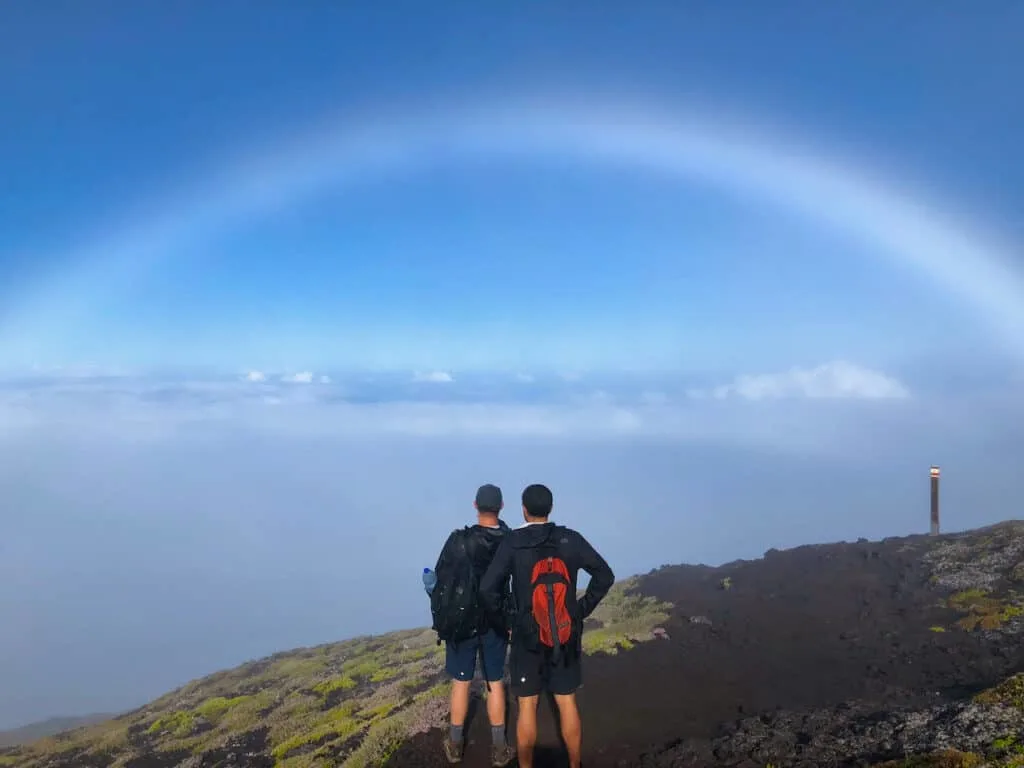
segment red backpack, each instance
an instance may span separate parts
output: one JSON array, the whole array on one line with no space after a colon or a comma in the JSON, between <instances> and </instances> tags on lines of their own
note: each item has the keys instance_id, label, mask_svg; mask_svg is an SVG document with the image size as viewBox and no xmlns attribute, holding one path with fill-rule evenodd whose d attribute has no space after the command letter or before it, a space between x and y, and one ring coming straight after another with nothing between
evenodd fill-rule
<instances>
[{"instance_id":1,"label":"red backpack","mask_svg":"<svg viewBox=\"0 0 1024 768\"><path fill-rule=\"evenodd\" d=\"M532 616L538 627L538 636L541 646L553 648L557 660L563 647L567 646L572 637L573 622L566 603L572 584L569 570L565 562L556 553L542 554L532 569L531 580Z\"/></svg>"}]
</instances>

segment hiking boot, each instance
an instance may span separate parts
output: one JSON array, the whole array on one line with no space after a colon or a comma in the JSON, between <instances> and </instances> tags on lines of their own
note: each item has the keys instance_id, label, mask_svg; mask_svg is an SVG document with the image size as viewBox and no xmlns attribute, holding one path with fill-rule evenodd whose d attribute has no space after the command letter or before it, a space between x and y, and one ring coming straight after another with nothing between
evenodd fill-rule
<instances>
[{"instance_id":1,"label":"hiking boot","mask_svg":"<svg viewBox=\"0 0 1024 768\"><path fill-rule=\"evenodd\" d=\"M491 745L491 765L497 768L503 768L511 764L512 760L516 757L516 751L512 746L507 743L503 745Z\"/></svg>"},{"instance_id":2,"label":"hiking boot","mask_svg":"<svg viewBox=\"0 0 1024 768\"><path fill-rule=\"evenodd\" d=\"M462 745L456 742L449 737L446 737L443 742L445 755L449 763L455 764L461 762L462 756Z\"/></svg>"}]
</instances>

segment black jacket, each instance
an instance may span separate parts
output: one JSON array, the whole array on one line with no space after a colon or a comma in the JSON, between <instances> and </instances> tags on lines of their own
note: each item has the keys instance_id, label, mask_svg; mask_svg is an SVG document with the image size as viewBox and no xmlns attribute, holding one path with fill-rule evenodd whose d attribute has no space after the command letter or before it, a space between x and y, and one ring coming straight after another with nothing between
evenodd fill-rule
<instances>
[{"instance_id":1,"label":"black jacket","mask_svg":"<svg viewBox=\"0 0 1024 768\"><path fill-rule=\"evenodd\" d=\"M502 541L511 530L507 524L499 520L498 528L490 528L477 524L464 529L457 529L450 534L443 547L435 567L435 572L440 572L446 563L455 558L463 556L461 547L456 537L466 530L468 534L466 547L479 583L490 565ZM483 618L483 630L488 624L501 634L506 631L505 613L510 605L509 592L506 584L506 589L499 592L498 601L499 609L494 615L481 611Z\"/></svg>"},{"instance_id":2,"label":"black jacket","mask_svg":"<svg viewBox=\"0 0 1024 768\"><path fill-rule=\"evenodd\" d=\"M579 532L552 523L527 525L511 531L504 537L480 584L480 600L489 617L498 615L503 611L502 596L505 585L511 576L511 590L519 618L530 611L531 600L530 587L531 573L537 556L533 551L537 546L554 538L558 553L568 567L572 584L566 603L571 615L581 624L595 609L614 583L614 573L605 560ZM592 576L585 595L576 601L578 572L582 569Z\"/></svg>"}]
</instances>

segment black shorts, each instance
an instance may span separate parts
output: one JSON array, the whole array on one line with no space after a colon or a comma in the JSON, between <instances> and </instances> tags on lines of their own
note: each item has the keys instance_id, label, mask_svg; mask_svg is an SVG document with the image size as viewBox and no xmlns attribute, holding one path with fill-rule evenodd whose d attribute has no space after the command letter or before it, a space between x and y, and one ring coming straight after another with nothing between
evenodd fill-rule
<instances>
[{"instance_id":1,"label":"black shorts","mask_svg":"<svg viewBox=\"0 0 1024 768\"><path fill-rule=\"evenodd\" d=\"M511 646L509 657L510 680L512 693L517 697L532 697L547 692L559 695L567 695L575 692L582 685L581 653L579 647L566 649L557 663L552 662L552 653L550 649L534 650L514 642Z\"/></svg>"}]
</instances>

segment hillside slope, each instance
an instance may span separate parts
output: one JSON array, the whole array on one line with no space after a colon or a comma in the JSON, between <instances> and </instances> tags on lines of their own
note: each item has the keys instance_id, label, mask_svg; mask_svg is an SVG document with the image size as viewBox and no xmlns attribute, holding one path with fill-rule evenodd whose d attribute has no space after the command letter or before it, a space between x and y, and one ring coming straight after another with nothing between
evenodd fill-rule
<instances>
[{"instance_id":1,"label":"hillside slope","mask_svg":"<svg viewBox=\"0 0 1024 768\"><path fill-rule=\"evenodd\" d=\"M172 768L203 768L226 765L291 768L320 765L341 765L351 768L382 765L405 740L446 723L448 690L442 670L444 651L430 629L412 629L277 654L193 682L137 710L98 725L82 728L21 747L0 750L0 766L32 768ZM612 654L652 637L651 629L668 617L667 607L636 593L636 578L616 585L596 612L584 642L588 654Z\"/></svg>"},{"instance_id":2,"label":"hillside slope","mask_svg":"<svg viewBox=\"0 0 1024 768\"><path fill-rule=\"evenodd\" d=\"M44 737L54 735L76 728L108 720L116 716L114 713L99 713L89 715L70 717L56 717L0 732L0 748L35 741Z\"/></svg>"},{"instance_id":3,"label":"hillside slope","mask_svg":"<svg viewBox=\"0 0 1024 768\"><path fill-rule=\"evenodd\" d=\"M1014 522L963 534L801 547L719 567L669 566L617 586L587 634L586 684L580 693L588 766L752 766L869 765L958 746L973 754L936 756L940 765L1012 765L1024 740L1024 683L1013 675L1024 670L1024 535L1024 525ZM0 750L0 766L42 767L205 768L234 765L299 767L321 765L443 766L437 730L447 717L441 653L429 631L411 630L275 655L193 683L123 717L20 748ZM465 766L486 765L487 720L481 710L469 726ZM541 732L542 755L554 764L559 752L551 724ZM667 631L653 640L655 625Z\"/></svg>"}]
</instances>

